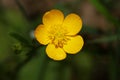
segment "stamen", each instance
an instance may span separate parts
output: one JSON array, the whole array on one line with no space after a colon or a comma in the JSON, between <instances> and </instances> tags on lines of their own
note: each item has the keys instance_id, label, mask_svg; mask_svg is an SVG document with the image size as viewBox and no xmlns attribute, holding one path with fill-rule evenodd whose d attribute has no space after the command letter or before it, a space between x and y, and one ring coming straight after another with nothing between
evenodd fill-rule
<instances>
[{"instance_id":1,"label":"stamen","mask_svg":"<svg viewBox=\"0 0 120 80\"><path fill-rule=\"evenodd\" d=\"M67 34L67 30L61 25L53 25L55 26L51 26L51 28L49 32L50 35L49 36L50 40L51 38L51 43L53 43L56 47L56 48L60 47L61 48L66 44L67 44L68 39L69 40L66 35Z\"/></svg>"}]
</instances>

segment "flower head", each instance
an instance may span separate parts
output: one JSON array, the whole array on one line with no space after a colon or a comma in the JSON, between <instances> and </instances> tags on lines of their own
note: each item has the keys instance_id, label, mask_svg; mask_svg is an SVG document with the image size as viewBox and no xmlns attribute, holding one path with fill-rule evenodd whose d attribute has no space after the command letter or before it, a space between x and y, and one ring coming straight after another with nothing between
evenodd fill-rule
<instances>
[{"instance_id":1,"label":"flower head","mask_svg":"<svg viewBox=\"0 0 120 80\"><path fill-rule=\"evenodd\" d=\"M51 10L45 13L43 17L43 24L38 25L38 26L35 31L34 34L39 43L44 44L42 45L47 45L46 50L47 55L52 59L57 60L62 60L66 58L66 53L71 54L75 54L81 50L83 46L84 42L82 37L79 35L76 34L81 30L82 26L82 22L81 18L77 15L73 13L72 13L68 15L64 18L64 17L63 13L59 10L53 9L55 10Z\"/></svg>"}]
</instances>

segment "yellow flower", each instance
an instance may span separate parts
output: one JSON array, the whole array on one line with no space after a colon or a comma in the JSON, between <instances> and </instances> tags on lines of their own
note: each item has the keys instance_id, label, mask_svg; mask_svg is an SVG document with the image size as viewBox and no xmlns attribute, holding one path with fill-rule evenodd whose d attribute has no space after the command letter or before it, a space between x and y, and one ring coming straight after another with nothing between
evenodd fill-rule
<instances>
[{"instance_id":1,"label":"yellow flower","mask_svg":"<svg viewBox=\"0 0 120 80\"><path fill-rule=\"evenodd\" d=\"M55 9L53 10L51 10L45 13L43 17L43 24L40 24L36 29L34 33L35 36L39 43L44 44L42 45L47 45L48 43L48 46L46 48L46 52L48 56L52 59L57 60L62 60L66 58L66 53L71 54L75 54L81 50L83 46L84 42L82 37L79 35L76 34L81 30L82 26L82 22L81 18L77 15L73 13L72 13L68 15L64 18L64 17L63 13L59 10Z\"/></svg>"}]
</instances>

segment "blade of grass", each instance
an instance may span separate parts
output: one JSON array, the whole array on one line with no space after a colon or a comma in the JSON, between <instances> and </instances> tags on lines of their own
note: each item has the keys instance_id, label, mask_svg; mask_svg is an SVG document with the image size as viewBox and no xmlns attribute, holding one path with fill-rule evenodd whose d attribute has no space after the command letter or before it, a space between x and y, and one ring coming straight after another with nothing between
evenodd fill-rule
<instances>
[{"instance_id":1,"label":"blade of grass","mask_svg":"<svg viewBox=\"0 0 120 80\"><path fill-rule=\"evenodd\" d=\"M110 14L110 13L106 8L105 6L101 4L99 0L88 0L92 3L90 4L93 4L98 11L103 15L107 18L105 19L107 19L111 22L116 26L119 27L120 25L119 21L116 19L118 18L116 18Z\"/></svg>"},{"instance_id":2,"label":"blade of grass","mask_svg":"<svg viewBox=\"0 0 120 80\"><path fill-rule=\"evenodd\" d=\"M25 9L21 3L20 4L20 0L15 0L16 3L19 7L23 14L23 15L27 16L27 13Z\"/></svg>"},{"instance_id":3,"label":"blade of grass","mask_svg":"<svg viewBox=\"0 0 120 80\"><path fill-rule=\"evenodd\" d=\"M99 0L89 0L101 14L105 16L107 20L108 19L111 23L113 23L116 28L116 34L117 38L115 39L117 39L116 43L118 43L113 47L114 49L114 51L111 56L112 58L112 60L110 64L112 64L110 67L110 72L111 70L110 76L110 80L120 80L119 78L120 74L120 70L119 67L120 67L119 62L120 60L119 61L120 55L120 53L119 55L120 51L119 49L120 41L119 43L120 29L120 22L116 19L118 18L116 18L110 14L110 13L106 8L105 6L101 4Z\"/></svg>"}]
</instances>

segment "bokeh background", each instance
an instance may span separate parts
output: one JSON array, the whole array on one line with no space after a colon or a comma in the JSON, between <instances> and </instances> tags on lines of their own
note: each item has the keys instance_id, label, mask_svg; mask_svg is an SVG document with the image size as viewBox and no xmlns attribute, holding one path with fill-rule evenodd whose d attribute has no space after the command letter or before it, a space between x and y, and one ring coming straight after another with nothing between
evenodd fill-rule
<instances>
[{"instance_id":1,"label":"bokeh background","mask_svg":"<svg viewBox=\"0 0 120 80\"><path fill-rule=\"evenodd\" d=\"M0 80L120 80L120 0L0 0ZM42 17L45 12L52 9L58 9L60 10L66 15L70 13L75 13L79 15L82 19L83 21L83 26L81 31L79 34L83 36L85 43L84 47L83 48L78 54L74 55L68 55L66 59L62 61L54 61L50 59L46 56L45 47L47 46L40 45L35 39L33 33L35 29L38 25L42 23Z\"/></svg>"}]
</instances>

